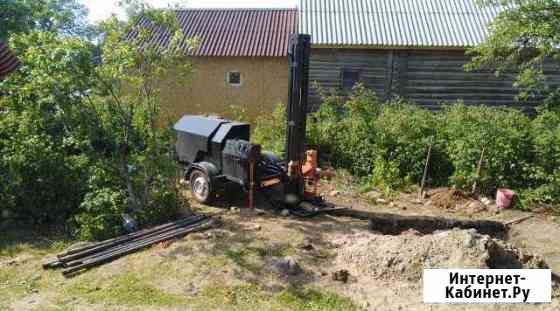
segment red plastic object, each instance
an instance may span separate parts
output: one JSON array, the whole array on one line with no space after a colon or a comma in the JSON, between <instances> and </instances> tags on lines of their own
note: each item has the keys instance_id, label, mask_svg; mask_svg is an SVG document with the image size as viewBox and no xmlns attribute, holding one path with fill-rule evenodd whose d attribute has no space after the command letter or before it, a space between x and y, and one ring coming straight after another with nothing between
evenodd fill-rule
<instances>
[{"instance_id":1,"label":"red plastic object","mask_svg":"<svg viewBox=\"0 0 560 311\"><path fill-rule=\"evenodd\" d=\"M498 209L507 209L511 207L514 196L515 198L515 193L513 190L507 189L499 189L497 190L496 199L496 204Z\"/></svg>"}]
</instances>

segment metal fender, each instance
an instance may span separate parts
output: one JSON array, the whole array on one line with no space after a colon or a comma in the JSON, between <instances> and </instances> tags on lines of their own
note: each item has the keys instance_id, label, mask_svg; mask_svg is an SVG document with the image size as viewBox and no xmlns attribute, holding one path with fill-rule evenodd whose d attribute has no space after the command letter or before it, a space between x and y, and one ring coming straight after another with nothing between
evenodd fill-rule
<instances>
[{"instance_id":1,"label":"metal fender","mask_svg":"<svg viewBox=\"0 0 560 311\"><path fill-rule=\"evenodd\" d=\"M215 165L211 163L207 162L199 162L191 164L186 170L185 173L185 178L187 181L192 171L196 169L200 170L204 172L208 175L209 178L213 179L217 176L219 175L219 171Z\"/></svg>"}]
</instances>

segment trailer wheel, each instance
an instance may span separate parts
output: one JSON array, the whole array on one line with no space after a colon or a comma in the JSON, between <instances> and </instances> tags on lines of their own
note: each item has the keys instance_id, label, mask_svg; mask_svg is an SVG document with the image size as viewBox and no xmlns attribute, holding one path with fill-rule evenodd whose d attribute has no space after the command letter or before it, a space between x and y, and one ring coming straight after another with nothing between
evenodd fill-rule
<instances>
[{"instance_id":1,"label":"trailer wheel","mask_svg":"<svg viewBox=\"0 0 560 311\"><path fill-rule=\"evenodd\" d=\"M191 190L194 197L197 201L204 204L208 204L213 200L214 196L214 192L213 186L210 179L208 175L201 170L195 169L190 175L190 180Z\"/></svg>"}]
</instances>

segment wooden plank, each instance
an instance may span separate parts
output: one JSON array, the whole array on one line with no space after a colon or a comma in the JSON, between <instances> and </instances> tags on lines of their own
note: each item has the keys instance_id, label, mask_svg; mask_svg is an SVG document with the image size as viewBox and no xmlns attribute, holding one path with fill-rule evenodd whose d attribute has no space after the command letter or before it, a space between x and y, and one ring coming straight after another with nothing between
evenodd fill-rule
<instances>
[{"instance_id":1,"label":"wooden plank","mask_svg":"<svg viewBox=\"0 0 560 311\"><path fill-rule=\"evenodd\" d=\"M393 94L392 90L394 75L394 67L395 63L394 58L394 50L390 50L387 57L386 77L385 92L385 97L384 95L385 100L390 100Z\"/></svg>"},{"instance_id":2,"label":"wooden plank","mask_svg":"<svg viewBox=\"0 0 560 311\"><path fill-rule=\"evenodd\" d=\"M470 59L463 51L423 50L389 50L331 49L316 49L312 51L310 76L311 81L316 81L324 88L340 88L340 73L342 68L359 69L362 80L366 87L373 89L379 95L385 95L386 100L394 94L416 101L420 105L431 109L439 107L445 102L454 102L462 98L467 105L479 104L494 105L506 105L522 109L529 108L538 103L541 98L526 102L520 103L515 100L518 91L513 85L516 74L510 73L497 77L491 72L487 71L466 72L463 67ZM554 67L560 62L552 62L547 69L547 82L551 85L560 85L560 66ZM319 101L319 94L314 94L312 101Z\"/></svg>"},{"instance_id":3,"label":"wooden plank","mask_svg":"<svg viewBox=\"0 0 560 311\"><path fill-rule=\"evenodd\" d=\"M402 97L407 97L406 86L407 88L408 82L408 69L409 53L406 51L404 51L400 53L399 57L399 61L397 71L398 69L397 91L397 95L401 96Z\"/></svg>"},{"instance_id":4,"label":"wooden plank","mask_svg":"<svg viewBox=\"0 0 560 311\"><path fill-rule=\"evenodd\" d=\"M407 93L412 94L432 94L436 93L455 94L495 94L496 88L490 87L461 87L442 85L436 86L427 86L423 87L411 86L407 87ZM518 94L518 90L510 88L503 88L500 93L501 94L496 94L497 96L502 95L515 96Z\"/></svg>"}]
</instances>

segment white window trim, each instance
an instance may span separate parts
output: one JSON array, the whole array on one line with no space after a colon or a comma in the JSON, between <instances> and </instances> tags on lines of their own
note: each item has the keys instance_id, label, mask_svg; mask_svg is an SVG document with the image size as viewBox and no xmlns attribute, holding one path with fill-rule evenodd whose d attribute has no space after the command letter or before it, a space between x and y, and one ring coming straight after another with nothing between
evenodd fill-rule
<instances>
[{"instance_id":1,"label":"white window trim","mask_svg":"<svg viewBox=\"0 0 560 311\"><path fill-rule=\"evenodd\" d=\"M226 83L230 86L235 87L239 87L243 85L243 78L241 72L238 70L230 70L226 72ZM230 83L230 74L232 73L238 73L240 77L240 83L236 84L232 83Z\"/></svg>"}]
</instances>

